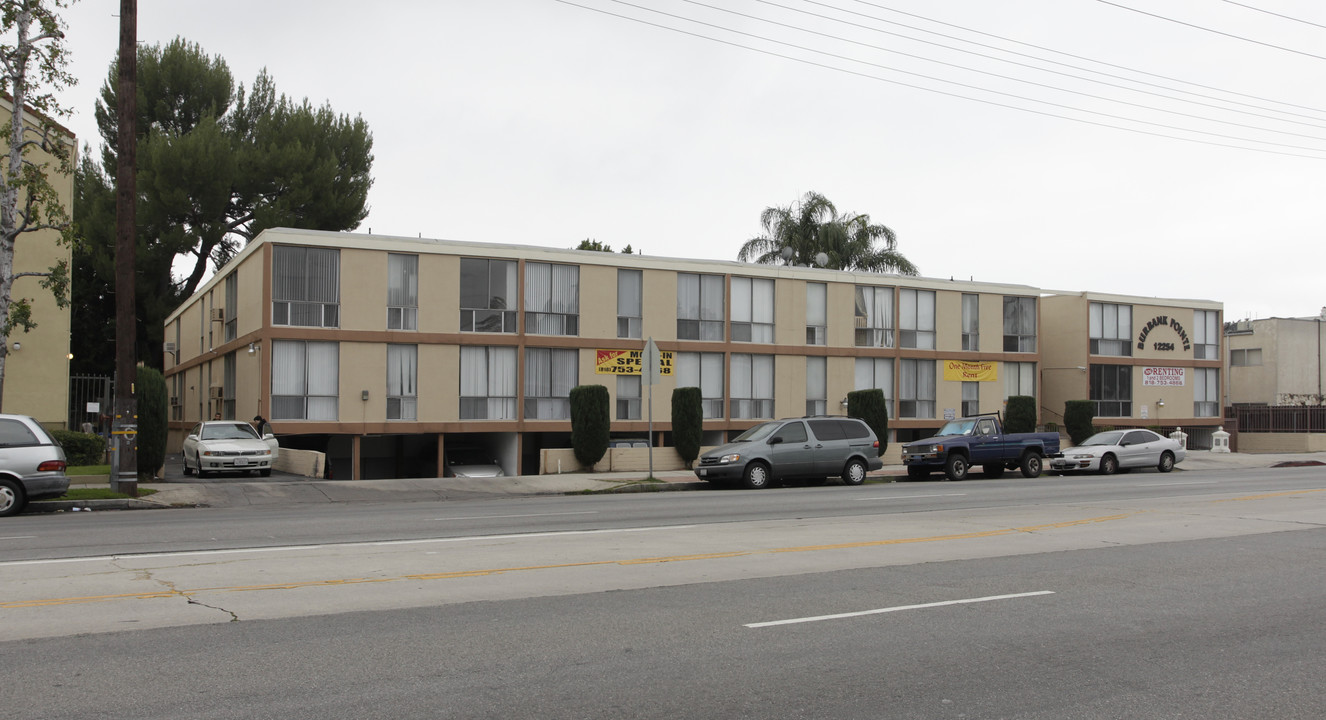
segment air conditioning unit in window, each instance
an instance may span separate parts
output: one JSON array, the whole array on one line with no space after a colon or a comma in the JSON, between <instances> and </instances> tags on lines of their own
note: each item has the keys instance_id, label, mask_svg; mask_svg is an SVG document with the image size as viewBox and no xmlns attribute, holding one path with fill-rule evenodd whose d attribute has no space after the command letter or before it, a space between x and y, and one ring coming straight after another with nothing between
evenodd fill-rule
<instances>
[{"instance_id":1,"label":"air conditioning unit in window","mask_svg":"<svg viewBox=\"0 0 1326 720\"><path fill-rule=\"evenodd\" d=\"M168 353L172 353L176 352L176 343L169 341L163 342L163 348L164 352Z\"/></svg>"},{"instance_id":2,"label":"air conditioning unit in window","mask_svg":"<svg viewBox=\"0 0 1326 720\"><path fill-rule=\"evenodd\" d=\"M214 322L225 322L225 315L224 308L213 308L211 311L211 320Z\"/></svg>"},{"instance_id":3,"label":"air conditioning unit in window","mask_svg":"<svg viewBox=\"0 0 1326 720\"><path fill-rule=\"evenodd\" d=\"M209 389L209 399L223 399L224 395L224 388L221 386L211 386Z\"/></svg>"},{"instance_id":4,"label":"air conditioning unit in window","mask_svg":"<svg viewBox=\"0 0 1326 720\"><path fill-rule=\"evenodd\" d=\"M868 327L867 322L868 318L865 316L855 316L855 328L864 328Z\"/></svg>"}]
</instances>

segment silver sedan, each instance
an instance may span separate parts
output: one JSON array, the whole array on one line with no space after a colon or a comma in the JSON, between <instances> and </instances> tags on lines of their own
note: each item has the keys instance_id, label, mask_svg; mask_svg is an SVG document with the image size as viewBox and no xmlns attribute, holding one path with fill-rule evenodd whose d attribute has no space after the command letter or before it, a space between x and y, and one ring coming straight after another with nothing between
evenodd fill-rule
<instances>
[{"instance_id":1,"label":"silver sedan","mask_svg":"<svg viewBox=\"0 0 1326 720\"><path fill-rule=\"evenodd\" d=\"M1065 449L1061 457L1052 459L1049 464L1052 472L1080 471L1112 474L1118 471L1136 468L1155 468L1161 472L1168 472L1187 455L1180 442L1144 429L1125 429L1097 433L1078 446Z\"/></svg>"},{"instance_id":2,"label":"silver sedan","mask_svg":"<svg viewBox=\"0 0 1326 720\"><path fill-rule=\"evenodd\" d=\"M270 475L279 450L276 438L270 433L260 437L249 423L241 421L206 421L194 426L184 440L182 450L185 476L197 471L199 478L210 472L257 470L262 477Z\"/></svg>"}]
</instances>

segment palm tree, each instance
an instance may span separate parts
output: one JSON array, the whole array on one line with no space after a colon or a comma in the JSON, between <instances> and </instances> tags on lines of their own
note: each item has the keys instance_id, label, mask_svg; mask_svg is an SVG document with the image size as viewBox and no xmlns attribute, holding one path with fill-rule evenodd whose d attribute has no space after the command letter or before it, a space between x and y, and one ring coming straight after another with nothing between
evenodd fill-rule
<instances>
[{"instance_id":1,"label":"palm tree","mask_svg":"<svg viewBox=\"0 0 1326 720\"><path fill-rule=\"evenodd\" d=\"M852 213L840 216L830 200L811 190L802 200L787 207L768 207L761 213L761 223L765 231L763 235L748 240L739 251L738 261L768 264L816 265L834 269L917 275L918 269L897 250L895 233L888 226L871 224L869 215Z\"/></svg>"}]
</instances>

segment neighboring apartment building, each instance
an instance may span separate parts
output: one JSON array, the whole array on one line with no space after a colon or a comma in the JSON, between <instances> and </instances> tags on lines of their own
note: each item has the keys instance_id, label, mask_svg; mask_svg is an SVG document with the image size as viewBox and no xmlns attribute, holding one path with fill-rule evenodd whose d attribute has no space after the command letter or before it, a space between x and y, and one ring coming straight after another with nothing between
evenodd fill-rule
<instances>
[{"instance_id":1,"label":"neighboring apartment building","mask_svg":"<svg viewBox=\"0 0 1326 720\"><path fill-rule=\"evenodd\" d=\"M190 424L219 412L226 418L268 417L284 446L325 451L337 479L437 475L447 448L481 447L511 473L537 473L539 449L570 447L569 389L580 384L603 384L610 393L614 437L646 437L649 389L619 361L653 338L672 363L653 391L654 444L669 445L670 391L685 385L702 389L707 444L717 443L765 419L810 414L843 414L848 391L879 387L889 401L892 442L930 436L947 418L1000 410L1009 395L1037 395L1045 339L1039 290L1029 286L543 248L278 229L265 231L167 318L166 377L171 396L172 450Z\"/></svg>"},{"instance_id":2,"label":"neighboring apartment building","mask_svg":"<svg viewBox=\"0 0 1326 720\"><path fill-rule=\"evenodd\" d=\"M1222 425L1222 389L1227 384L1222 377L1222 305L1216 302L1124 296L1085 292L1046 292L1041 299L1046 330L1041 413L1042 421L1061 423L1066 400L1089 399L1095 403L1097 426L1182 428L1186 431L1210 431Z\"/></svg>"},{"instance_id":3,"label":"neighboring apartment building","mask_svg":"<svg viewBox=\"0 0 1326 720\"><path fill-rule=\"evenodd\" d=\"M1326 336L1323 332L1323 325L1326 321L1326 307L1319 316L1303 318L1273 318L1239 321L1226 324L1224 328L1228 350L1228 380L1226 396L1228 405L1323 405L1323 387L1326 380L1326 370L1323 366L1323 352L1326 348Z\"/></svg>"},{"instance_id":4,"label":"neighboring apartment building","mask_svg":"<svg viewBox=\"0 0 1326 720\"><path fill-rule=\"evenodd\" d=\"M30 415L50 429L65 428L69 420L70 306L59 307L52 293L40 285L41 278L30 276L16 279L13 285L11 298L29 298L36 327L28 333L16 328L8 337L3 403L3 412ZM45 272L62 261L71 262L72 248L60 243L60 233L54 229L22 234L15 243L13 273ZM72 214L73 174L60 174L53 169L48 174L49 181L68 214ZM0 92L0 125L8 126L13 112L12 98ZM76 143L72 132L57 126L72 157L76 150ZM31 128L38 128L34 115L30 109L24 119ZM29 150L37 162L42 162L41 151L34 147Z\"/></svg>"}]
</instances>

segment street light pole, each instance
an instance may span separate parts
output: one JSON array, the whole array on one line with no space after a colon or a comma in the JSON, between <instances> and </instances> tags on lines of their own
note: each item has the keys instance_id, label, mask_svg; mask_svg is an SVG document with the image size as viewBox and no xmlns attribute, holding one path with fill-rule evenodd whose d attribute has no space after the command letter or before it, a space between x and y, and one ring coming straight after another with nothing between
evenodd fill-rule
<instances>
[{"instance_id":1,"label":"street light pole","mask_svg":"<svg viewBox=\"0 0 1326 720\"><path fill-rule=\"evenodd\" d=\"M136 191L136 0L120 0L120 38L117 95L117 169L115 262L116 320L116 378L112 430L113 441L117 450L117 465L112 475L112 490L137 497L137 460L136 445L137 423L135 392L136 368L136 293L135 288L136 220L135 213Z\"/></svg>"}]
</instances>

